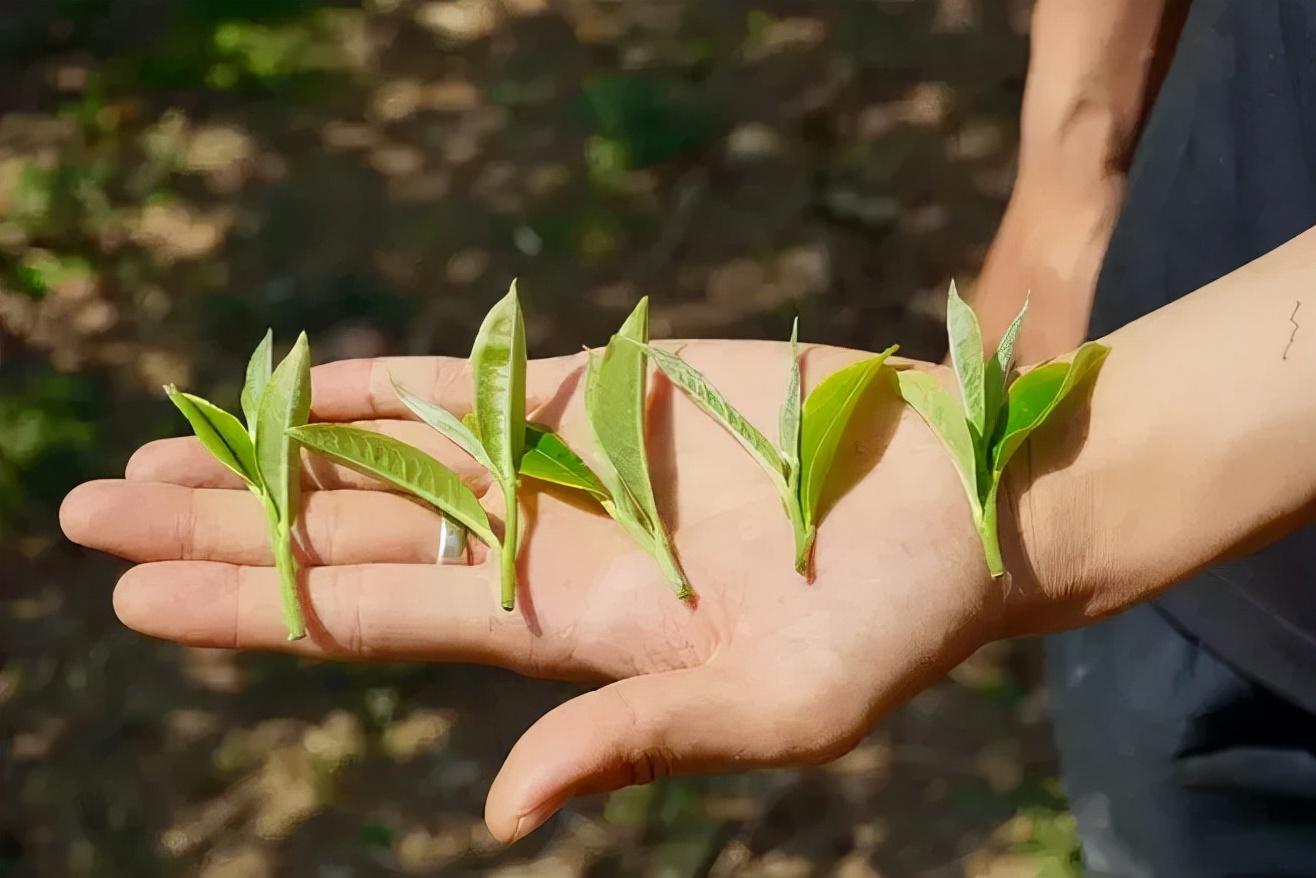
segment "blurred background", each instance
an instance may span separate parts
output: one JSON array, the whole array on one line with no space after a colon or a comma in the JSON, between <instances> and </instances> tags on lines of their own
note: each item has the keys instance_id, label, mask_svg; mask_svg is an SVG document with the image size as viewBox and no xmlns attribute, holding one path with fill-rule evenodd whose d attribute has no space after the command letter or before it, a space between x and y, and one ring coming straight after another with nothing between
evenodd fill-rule
<instances>
[{"instance_id":1,"label":"blurred background","mask_svg":"<svg viewBox=\"0 0 1316 878\"><path fill-rule=\"evenodd\" d=\"M318 360L377 354L464 353L483 313L519 274L534 356L602 343L642 293L652 293L655 335L784 338L798 312L805 340L877 349L899 339L910 356L941 357L944 285L952 275L971 285L1010 190L1027 42L1027 0L715 0L4 0L0 33L0 876L667 876L1078 876L1075 834L1058 789L1034 643L994 645L882 725L852 755L819 770L668 781L572 805L543 831L506 850L493 845L480 820L485 789L513 740L543 711L577 691L483 668L343 665L185 649L145 640L116 626L108 595L122 565L63 543L54 518L62 493L82 479L117 475L138 442L185 431L158 388L169 380L234 404L243 361L268 325L284 340L307 328Z\"/></svg>"}]
</instances>

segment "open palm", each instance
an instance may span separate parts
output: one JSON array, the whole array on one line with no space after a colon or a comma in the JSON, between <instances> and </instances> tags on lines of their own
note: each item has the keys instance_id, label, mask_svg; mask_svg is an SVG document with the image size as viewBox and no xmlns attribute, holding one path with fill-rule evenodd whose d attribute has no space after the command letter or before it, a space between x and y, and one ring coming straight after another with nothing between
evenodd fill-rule
<instances>
[{"instance_id":1,"label":"open palm","mask_svg":"<svg viewBox=\"0 0 1316 878\"><path fill-rule=\"evenodd\" d=\"M567 797L682 772L819 761L842 754L888 709L929 683L993 634L1000 593L988 577L959 480L934 436L895 396L892 381L878 380L850 427L829 481L830 507L819 533L812 585L795 574L790 526L770 481L734 440L659 376L652 383L648 420L650 463L659 504L697 597L677 601L651 558L590 501L527 481L522 492L526 525L516 612L499 609L497 562L437 567L438 518L429 508L324 460L309 459L300 534L308 639L285 641L277 581L259 503L191 437L150 443L132 458L125 479L87 483L66 499L61 520L70 539L138 563L118 584L114 605L124 623L141 632L199 646L288 650L340 658L399 658L492 663L536 676L616 681L556 708L532 727L513 750L491 790L485 817L496 837L518 838L548 818ZM495 517L502 501L486 475L450 443L410 417L391 391L390 377L460 414L469 408L471 381L464 361L442 357L337 362L314 370L314 420L358 422L422 447L466 476ZM681 352L761 429L774 422L784 390L788 348L771 342L690 342ZM529 369L530 420L555 429L589 462L595 453L582 405L584 356L533 361ZM803 357L806 386L863 355L857 352L815 347Z\"/></svg>"}]
</instances>

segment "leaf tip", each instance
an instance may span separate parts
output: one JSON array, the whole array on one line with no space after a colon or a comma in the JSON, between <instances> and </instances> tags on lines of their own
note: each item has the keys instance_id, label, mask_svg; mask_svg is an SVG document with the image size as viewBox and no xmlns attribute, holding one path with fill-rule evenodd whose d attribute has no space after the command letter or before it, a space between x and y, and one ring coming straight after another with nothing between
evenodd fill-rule
<instances>
[{"instance_id":1,"label":"leaf tip","mask_svg":"<svg viewBox=\"0 0 1316 878\"><path fill-rule=\"evenodd\" d=\"M386 371L391 385L396 395L400 397L413 395L398 380L391 370Z\"/></svg>"}]
</instances>

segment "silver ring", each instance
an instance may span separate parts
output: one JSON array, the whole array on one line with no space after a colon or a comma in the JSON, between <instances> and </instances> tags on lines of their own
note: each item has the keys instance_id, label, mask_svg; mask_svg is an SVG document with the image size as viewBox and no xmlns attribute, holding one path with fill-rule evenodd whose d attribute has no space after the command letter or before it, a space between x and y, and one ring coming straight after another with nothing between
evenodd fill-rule
<instances>
[{"instance_id":1,"label":"silver ring","mask_svg":"<svg viewBox=\"0 0 1316 878\"><path fill-rule=\"evenodd\" d=\"M441 515L437 557L437 563L445 565L454 564L468 565L468 541L466 528L445 516Z\"/></svg>"}]
</instances>

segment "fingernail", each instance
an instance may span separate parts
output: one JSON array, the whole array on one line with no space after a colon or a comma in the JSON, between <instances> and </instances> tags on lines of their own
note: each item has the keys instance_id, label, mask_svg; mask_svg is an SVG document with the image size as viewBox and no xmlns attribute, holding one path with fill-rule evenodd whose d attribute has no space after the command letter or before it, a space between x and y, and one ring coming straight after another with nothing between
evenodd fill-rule
<instances>
[{"instance_id":1,"label":"fingernail","mask_svg":"<svg viewBox=\"0 0 1316 878\"><path fill-rule=\"evenodd\" d=\"M523 816L518 818L515 824L510 838L508 844L516 843L522 836L522 830L527 818Z\"/></svg>"}]
</instances>

